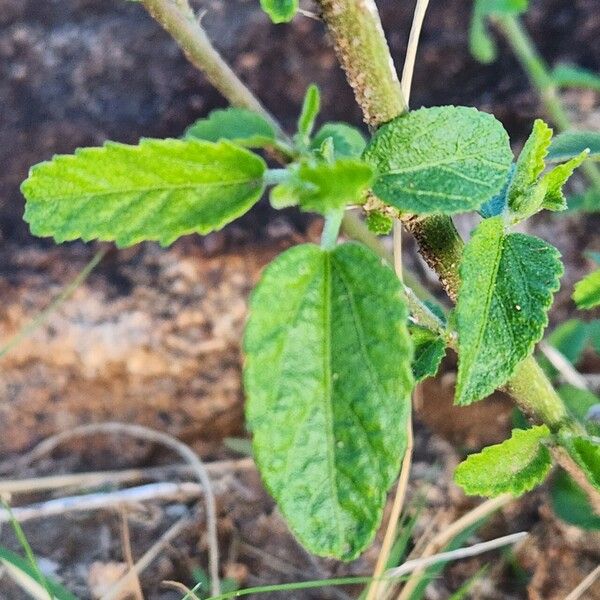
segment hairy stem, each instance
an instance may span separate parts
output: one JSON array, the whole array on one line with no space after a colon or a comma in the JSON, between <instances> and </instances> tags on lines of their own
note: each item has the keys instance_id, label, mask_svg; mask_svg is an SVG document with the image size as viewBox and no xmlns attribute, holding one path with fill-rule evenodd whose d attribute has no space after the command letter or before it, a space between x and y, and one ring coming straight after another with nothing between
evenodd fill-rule
<instances>
[{"instance_id":1,"label":"hairy stem","mask_svg":"<svg viewBox=\"0 0 600 600\"><path fill-rule=\"evenodd\" d=\"M349 83L356 90L366 87L370 93L365 97L357 92L356 96L367 121L375 127L403 113L406 105L399 86L395 85L397 79L381 26L380 19L371 0L318 0L322 10L322 15L328 27ZM458 267L461 259L463 243L450 218L443 216L426 217L408 217L404 219L405 226L412 232L418 242L421 253L428 264L437 272L444 287L451 298L456 299L460 282ZM545 423L555 430L564 425L569 419L562 401L533 358L528 358L520 367L516 375L507 386L516 403L535 419ZM363 32L357 38L357 31ZM392 115L392 107L397 109Z\"/></svg>"},{"instance_id":2,"label":"hairy stem","mask_svg":"<svg viewBox=\"0 0 600 600\"><path fill-rule=\"evenodd\" d=\"M504 16L495 18L495 23L503 34L527 75L539 94L546 112L557 128L562 131L573 129L573 126L559 96L549 68L538 52L533 42L517 16ZM587 160L581 167L590 182L600 194L600 168Z\"/></svg>"}]
</instances>

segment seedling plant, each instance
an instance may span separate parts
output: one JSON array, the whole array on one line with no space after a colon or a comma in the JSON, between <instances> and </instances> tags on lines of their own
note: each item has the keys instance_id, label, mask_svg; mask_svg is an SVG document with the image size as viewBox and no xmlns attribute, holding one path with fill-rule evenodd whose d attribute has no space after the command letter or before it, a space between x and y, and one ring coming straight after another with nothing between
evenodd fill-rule
<instances>
[{"instance_id":1,"label":"seedling plant","mask_svg":"<svg viewBox=\"0 0 600 600\"><path fill-rule=\"evenodd\" d=\"M548 242L514 228L541 211L567 210L563 187L577 168L600 156L600 150L586 133L557 135L543 120L536 120L520 156L514 157L507 132L495 116L464 106L440 106L409 111L389 55L376 8L369 0L318 0L321 13L372 134L369 139L345 122L315 126L321 104L317 87L309 86L294 136L288 137L215 54L186 2L141 0L236 107L217 111L191 125L180 139L142 139L136 146L109 142L98 148L84 148L33 167L22 188L26 201L25 217L33 234L63 242L77 239L111 241L122 247L153 240L166 247L183 235L215 232L249 211L267 191L272 206L322 214L324 222L321 244L300 244L279 255L265 270L253 294L243 343L247 425L252 432L254 456L264 482L298 540L314 554L352 560L370 544L381 522L385 501L410 445L411 394L416 384L436 373L448 346L459 352L456 404L464 406L480 401L500 387L510 394L532 426L514 430L510 439L468 457L456 470L455 481L470 495L522 494L544 482L555 461L568 471L596 510L600 505L600 448L596 423L587 412L569 410L531 354L544 332L563 269L559 252ZM385 234L402 222L415 237L425 260L436 272L456 307L447 315L422 300L375 251L358 242L339 242L339 232L346 211L362 206L372 231ZM294 0L260 0L275 22L289 21L298 9ZM481 218L465 247L453 227L453 216L477 212ZM577 286L576 299L583 307L598 304L598 275Z\"/></svg>"}]
</instances>

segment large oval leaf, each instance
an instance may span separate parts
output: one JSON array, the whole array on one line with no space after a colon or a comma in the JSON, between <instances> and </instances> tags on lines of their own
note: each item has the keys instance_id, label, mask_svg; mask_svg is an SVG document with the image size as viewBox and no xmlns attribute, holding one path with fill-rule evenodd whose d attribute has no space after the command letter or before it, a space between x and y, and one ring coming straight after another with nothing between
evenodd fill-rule
<instances>
[{"instance_id":1,"label":"large oval leaf","mask_svg":"<svg viewBox=\"0 0 600 600\"><path fill-rule=\"evenodd\" d=\"M484 220L478 227L466 247L460 268L461 282L456 311L459 353L459 364L456 391L456 404L465 405L485 397L507 381L514 373L519 363L531 353L536 342L540 340L548 321L547 312L552 302L554 292L558 289L562 266L557 249L537 237L517 233L507 234L501 216Z\"/></svg>"},{"instance_id":2,"label":"large oval leaf","mask_svg":"<svg viewBox=\"0 0 600 600\"><path fill-rule=\"evenodd\" d=\"M399 279L370 250L355 244L344 244L329 252L308 244L289 249L268 267L253 295L244 344L246 362L244 375L247 397L247 421L254 435L255 457L263 478L295 534L312 553L351 560L370 542L380 522L387 492L397 475L406 444L405 429L410 407L412 349L406 326L407 312Z\"/></svg>"},{"instance_id":3,"label":"large oval leaf","mask_svg":"<svg viewBox=\"0 0 600 600\"><path fill-rule=\"evenodd\" d=\"M263 176L267 166L260 157L227 142L213 143L198 140L144 139L136 146L110 142L99 148L78 149L74 155L61 155L33 167L28 178L21 187L27 201L24 219L30 224L33 235L51 236L58 242L77 239L114 241L120 246L128 246L144 240L156 240L167 246L180 236L194 232L204 234L219 229L243 214L259 199L264 188Z\"/></svg>"},{"instance_id":4,"label":"large oval leaf","mask_svg":"<svg viewBox=\"0 0 600 600\"><path fill-rule=\"evenodd\" d=\"M365 152L364 158L376 168L377 176L373 188L374 193L382 200L405 212L420 214L442 213L451 214L475 210L502 190L506 182L513 159L508 136L501 123L491 115L472 108L447 106L418 110L399 117L379 128Z\"/></svg>"}]
</instances>

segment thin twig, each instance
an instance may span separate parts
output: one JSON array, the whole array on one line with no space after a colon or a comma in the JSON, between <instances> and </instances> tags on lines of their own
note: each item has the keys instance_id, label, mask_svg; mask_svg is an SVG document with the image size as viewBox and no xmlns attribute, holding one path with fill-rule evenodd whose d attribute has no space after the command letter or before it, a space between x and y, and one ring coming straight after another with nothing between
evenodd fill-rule
<instances>
[{"instance_id":1,"label":"thin twig","mask_svg":"<svg viewBox=\"0 0 600 600\"><path fill-rule=\"evenodd\" d=\"M564 600L578 600L583 597L583 595L591 586L600 575L600 564L591 572L566 596Z\"/></svg>"},{"instance_id":2,"label":"thin twig","mask_svg":"<svg viewBox=\"0 0 600 600\"><path fill-rule=\"evenodd\" d=\"M173 541L177 537L191 527L193 523L190 519L186 517L178 521L165 532L140 559L129 572L112 586L102 598L101 600L116 600L119 596L121 592L129 583L133 577L137 577L159 556L163 549Z\"/></svg>"},{"instance_id":3,"label":"thin twig","mask_svg":"<svg viewBox=\"0 0 600 600\"><path fill-rule=\"evenodd\" d=\"M128 572L123 579L128 577L130 574L133 581L134 592L137 600L144 600L140 582L138 574L134 570L134 565L129 526L128 527L127 517L123 506L121 506L120 514L121 524L121 532L122 544L125 561L128 567Z\"/></svg>"},{"instance_id":4,"label":"thin twig","mask_svg":"<svg viewBox=\"0 0 600 600\"><path fill-rule=\"evenodd\" d=\"M558 370L565 382L574 386L580 389L587 390L588 388L587 383L583 376L579 373L562 353L558 349L543 341L541 341L538 346L541 351L553 366Z\"/></svg>"},{"instance_id":5,"label":"thin twig","mask_svg":"<svg viewBox=\"0 0 600 600\"><path fill-rule=\"evenodd\" d=\"M478 543L468 547L441 553L428 557L411 560L407 561L398 567L388 570L385 574L386 577L399 577L408 573L413 573L420 572L430 566L440 563L463 559L479 555L485 552L522 541L529 533L524 531L493 539L489 541Z\"/></svg>"},{"instance_id":6,"label":"thin twig","mask_svg":"<svg viewBox=\"0 0 600 600\"><path fill-rule=\"evenodd\" d=\"M13 507L12 516L17 522L21 523L35 519L47 518L67 513L92 511L106 509L114 509L124 505L136 506L143 502L152 501L158 502L173 501L184 502L204 496L204 487L194 482L183 482L179 483L167 482L159 482L111 492L105 492L63 497L19 507ZM0 509L0 523L10 522L11 516L8 511Z\"/></svg>"},{"instance_id":7,"label":"thin twig","mask_svg":"<svg viewBox=\"0 0 600 600\"><path fill-rule=\"evenodd\" d=\"M509 494L504 494L484 502L455 521L436 535L427 545L423 551L420 560L433 555L446 546L459 534L466 530L477 522L490 515L507 504L515 498ZM398 597L398 600L407 600L414 591L422 575L424 568L415 570L405 585Z\"/></svg>"},{"instance_id":8,"label":"thin twig","mask_svg":"<svg viewBox=\"0 0 600 600\"><path fill-rule=\"evenodd\" d=\"M48 320L48 319L77 289L85 280L109 250L106 248L99 250L78 274L60 293L50 304L47 308L43 310L34 318L20 330L0 348L0 358L3 357L15 347L24 339L30 335Z\"/></svg>"},{"instance_id":9,"label":"thin twig","mask_svg":"<svg viewBox=\"0 0 600 600\"><path fill-rule=\"evenodd\" d=\"M410 104L410 100L412 81L420 35L429 0L417 0L415 10L411 27L405 60L403 68L401 83L402 92L407 106Z\"/></svg>"},{"instance_id":10,"label":"thin twig","mask_svg":"<svg viewBox=\"0 0 600 600\"><path fill-rule=\"evenodd\" d=\"M5 494L11 495L65 489L84 489L88 490L108 485L115 486L119 484L134 483L147 480L162 481L171 476L188 477L195 475L195 471L187 464L169 466L122 470L80 473L72 473L23 479L0 479L0 495ZM205 464L206 471L213 478L217 478L229 473L235 473L256 468L252 458L247 457L239 459L216 461ZM14 462L0 464L0 474L14 467Z\"/></svg>"},{"instance_id":11,"label":"thin twig","mask_svg":"<svg viewBox=\"0 0 600 600\"><path fill-rule=\"evenodd\" d=\"M374 571L373 576L376 580L369 588L367 595L366 600L374 600L379 597L379 592L383 583L377 580L386 569L390 553L394 543L396 535L397 527L405 500L408 485L413 449L413 440L412 419L410 413L408 416L406 432L407 438L407 446L403 459L398 483L382 546L380 550Z\"/></svg>"},{"instance_id":12,"label":"thin twig","mask_svg":"<svg viewBox=\"0 0 600 600\"><path fill-rule=\"evenodd\" d=\"M53 436L43 441L31 451L15 461L16 470L23 468L33 461L52 452L58 446L74 438L87 435L104 434L122 434L160 444L179 454L191 466L205 491L206 516L209 551L209 569L211 580L211 591L212 595L218 595L220 587L219 578L219 561L217 528L216 505L210 479L202 462L194 451L188 446L171 435L138 425L110 422L80 426Z\"/></svg>"}]
</instances>

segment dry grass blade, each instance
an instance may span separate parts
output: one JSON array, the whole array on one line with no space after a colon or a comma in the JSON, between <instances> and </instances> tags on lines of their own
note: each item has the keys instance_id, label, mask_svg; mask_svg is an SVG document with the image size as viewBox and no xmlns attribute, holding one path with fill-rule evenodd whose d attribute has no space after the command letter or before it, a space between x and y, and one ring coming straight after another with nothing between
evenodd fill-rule
<instances>
[{"instance_id":1,"label":"dry grass blade","mask_svg":"<svg viewBox=\"0 0 600 600\"><path fill-rule=\"evenodd\" d=\"M600 564L582 580L565 598L565 600L578 600L583 597L583 595L593 584L600 575Z\"/></svg>"},{"instance_id":2,"label":"dry grass blade","mask_svg":"<svg viewBox=\"0 0 600 600\"><path fill-rule=\"evenodd\" d=\"M80 426L61 433L44 440L31 451L16 461L13 466L17 471L25 467L33 461L52 452L55 448L68 441L81 436L103 434L116 435L126 435L165 446L175 452L191 466L204 489L209 551L209 570L211 581L211 595L218 595L220 590L219 573L219 552L218 547L216 505L212 485L205 466L194 451L188 446L169 434L138 425L110 422Z\"/></svg>"}]
</instances>

